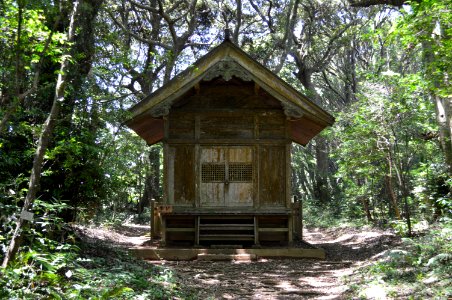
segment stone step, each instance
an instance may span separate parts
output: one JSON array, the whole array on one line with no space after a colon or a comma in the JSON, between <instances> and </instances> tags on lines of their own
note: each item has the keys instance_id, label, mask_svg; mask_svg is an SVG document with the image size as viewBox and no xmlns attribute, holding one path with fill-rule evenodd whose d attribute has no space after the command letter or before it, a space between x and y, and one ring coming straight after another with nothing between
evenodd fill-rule
<instances>
[{"instance_id":1,"label":"stone step","mask_svg":"<svg viewBox=\"0 0 452 300\"><path fill-rule=\"evenodd\" d=\"M197 259L201 261L234 261L232 260L239 261L249 261L256 260L257 256L254 254L207 254L201 253L203 254L198 254Z\"/></svg>"}]
</instances>

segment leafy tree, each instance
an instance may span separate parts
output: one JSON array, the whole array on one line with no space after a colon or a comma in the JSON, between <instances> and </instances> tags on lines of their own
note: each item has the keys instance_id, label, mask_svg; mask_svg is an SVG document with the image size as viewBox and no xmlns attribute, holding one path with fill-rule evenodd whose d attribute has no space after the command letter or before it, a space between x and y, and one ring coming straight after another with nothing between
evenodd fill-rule
<instances>
[{"instance_id":1,"label":"leafy tree","mask_svg":"<svg viewBox=\"0 0 452 300\"><path fill-rule=\"evenodd\" d=\"M28 186L28 190L24 202L22 210L27 212L31 207L36 198L40 183L43 160L54 130L56 120L58 119L62 104L64 103L70 63L69 58L70 52L73 56L78 52L71 53L69 48L63 54L60 68L56 84L54 97L51 109L40 134L33 161L33 165ZM18 220L7 251L2 264L3 268L8 265L9 261L13 259L19 245L19 238L22 228L25 223L25 219L19 218ZM68 31L68 42L73 43L75 40L75 34L76 26L75 22L78 18L82 18L86 15L80 15L78 10L79 2L75 2L72 9ZM88 10L81 10L86 12Z\"/></svg>"},{"instance_id":2,"label":"leafy tree","mask_svg":"<svg viewBox=\"0 0 452 300\"><path fill-rule=\"evenodd\" d=\"M403 79L397 74L386 73L384 81L368 82L357 102L342 113L335 131L341 141L336 153L339 164L339 170L338 175L343 183L344 191L349 202L349 212L352 216L359 212L354 209L356 205L354 201L361 203L368 220L381 219L387 219L387 212L381 210L390 207L390 215L400 219L402 208L399 202L406 201L411 206L404 206L404 214L407 218L411 210L419 205L419 199L415 199L412 190L420 169L425 168L434 168L435 163L426 166L426 157L433 156L438 145L431 141L425 141L425 133L435 129L435 125L432 113L432 105L426 92L423 88L416 85L418 74Z\"/></svg>"},{"instance_id":3,"label":"leafy tree","mask_svg":"<svg viewBox=\"0 0 452 300\"><path fill-rule=\"evenodd\" d=\"M452 144L451 99L450 95L451 93L449 81L451 69L451 45L450 41L452 20L450 10L452 3L450 0L433 1L434 0L412 1L377 1L351 1L352 5L356 7L365 7L386 4L398 6L404 14L403 18L399 19L398 25L395 29L394 34L398 36L403 40L408 51L412 51L421 48L423 59L423 81L428 82L433 101L435 102L437 121L439 125L438 130L445 159L448 173L452 176ZM410 5L403 9L402 5Z\"/></svg>"}]
</instances>

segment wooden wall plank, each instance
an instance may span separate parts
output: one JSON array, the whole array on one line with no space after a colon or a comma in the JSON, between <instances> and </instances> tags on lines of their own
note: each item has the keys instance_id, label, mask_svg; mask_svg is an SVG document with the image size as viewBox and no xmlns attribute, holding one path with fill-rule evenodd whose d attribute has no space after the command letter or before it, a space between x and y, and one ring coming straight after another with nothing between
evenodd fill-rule
<instances>
[{"instance_id":1,"label":"wooden wall plank","mask_svg":"<svg viewBox=\"0 0 452 300\"><path fill-rule=\"evenodd\" d=\"M228 159L228 166L230 170L233 165L237 165L247 166L251 165L251 180L249 181L237 182L232 179L229 173L228 179L229 183L226 189L226 197L225 201L227 206L234 207L253 206L253 181L254 177L253 175L254 171L253 160L253 148L248 146L244 146L242 147L230 147L226 148Z\"/></svg>"},{"instance_id":2,"label":"wooden wall plank","mask_svg":"<svg viewBox=\"0 0 452 300\"><path fill-rule=\"evenodd\" d=\"M260 207L286 206L286 170L285 166L286 162L285 156L285 146L261 145L260 150L259 165L260 163L259 195Z\"/></svg>"},{"instance_id":3,"label":"wooden wall plank","mask_svg":"<svg viewBox=\"0 0 452 300\"><path fill-rule=\"evenodd\" d=\"M195 149L194 145L173 145L171 149L174 149L173 183L174 191L174 204L179 205L184 205L195 206L195 181L196 177L195 170Z\"/></svg>"}]
</instances>

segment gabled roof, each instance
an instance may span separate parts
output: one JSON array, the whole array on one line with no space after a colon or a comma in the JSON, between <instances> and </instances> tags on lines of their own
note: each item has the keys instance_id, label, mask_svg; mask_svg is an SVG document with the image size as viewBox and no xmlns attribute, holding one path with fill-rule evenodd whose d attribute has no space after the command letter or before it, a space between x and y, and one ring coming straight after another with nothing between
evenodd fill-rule
<instances>
[{"instance_id":1,"label":"gabled roof","mask_svg":"<svg viewBox=\"0 0 452 300\"><path fill-rule=\"evenodd\" d=\"M129 109L132 116L125 124L135 131L150 144L160 141L163 137L163 122L162 117L168 114L172 104L183 95L203 80L210 80L221 75L227 81L234 76L246 81L253 81L275 98L280 101L286 115L290 117L291 131L291 137L294 141L304 145L327 126L331 126L334 122L334 118L329 114L265 67L253 59L242 50L231 42L226 40L173 79L137 104Z\"/></svg>"}]
</instances>

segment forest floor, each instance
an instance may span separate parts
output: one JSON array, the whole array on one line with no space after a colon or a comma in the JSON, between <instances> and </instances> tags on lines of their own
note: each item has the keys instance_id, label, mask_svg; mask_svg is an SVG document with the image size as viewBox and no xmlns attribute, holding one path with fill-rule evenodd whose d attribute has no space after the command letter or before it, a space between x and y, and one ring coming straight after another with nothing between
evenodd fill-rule
<instances>
[{"instance_id":1,"label":"forest floor","mask_svg":"<svg viewBox=\"0 0 452 300\"><path fill-rule=\"evenodd\" d=\"M389 231L366 227L361 229L351 228L335 228L331 229L309 228L305 230L304 235L306 241L326 251L326 260L300 259L261 259L251 262L171 261L150 261L149 264L157 264L171 270L176 274L178 283L185 289L189 289L195 298L204 299L337 299L354 298L350 293L351 275L366 265L372 264L388 250L398 246L401 242L399 237ZM147 241L148 226L134 225L123 225L115 228L94 228L78 226L78 230L84 240L88 242L101 242L114 247L128 247L139 246Z\"/></svg>"}]
</instances>

